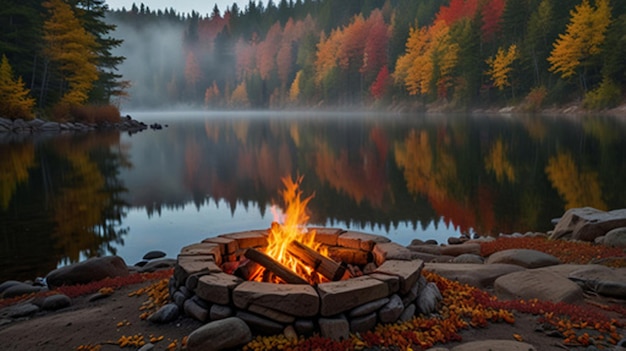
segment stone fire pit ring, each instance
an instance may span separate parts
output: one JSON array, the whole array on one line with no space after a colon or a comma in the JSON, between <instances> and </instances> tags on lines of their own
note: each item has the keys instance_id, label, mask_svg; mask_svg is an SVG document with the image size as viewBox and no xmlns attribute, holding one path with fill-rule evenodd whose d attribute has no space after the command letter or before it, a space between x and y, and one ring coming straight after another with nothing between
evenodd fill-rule
<instances>
[{"instance_id":1,"label":"stone fire pit ring","mask_svg":"<svg viewBox=\"0 0 626 351\"><path fill-rule=\"evenodd\" d=\"M219 235L185 247L181 249L169 287L172 299L186 315L205 323L235 316L240 318L255 332L266 335L282 334L286 328L293 328L297 334L307 336L318 333L322 336L337 339L347 338L349 334L371 330L379 323L391 323L408 320L417 314L428 314L434 311L441 296L435 284L427 282L421 273L424 265L423 261L415 258L410 250L382 236L334 228L309 228L309 234L315 232L315 241L328 247L330 257L347 265L351 265L362 275L345 280L321 283L316 285L302 284L279 284L244 280L222 270L224 262L238 262L247 248L262 249L266 247L269 230L255 230Z\"/></svg>"}]
</instances>

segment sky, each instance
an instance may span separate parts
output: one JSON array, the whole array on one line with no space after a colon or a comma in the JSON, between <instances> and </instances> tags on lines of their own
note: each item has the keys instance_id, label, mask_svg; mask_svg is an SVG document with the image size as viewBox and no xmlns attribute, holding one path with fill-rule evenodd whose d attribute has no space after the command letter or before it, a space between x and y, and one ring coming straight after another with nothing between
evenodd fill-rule
<instances>
[{"instance_id":1,"label":"sky","mask_svg":"<svg viewBox=\"0 0 626 351\"><path fill-rule=\"evenodd\" d=\"M131 9L133 2L139 7L141 3L150 8L150 10L162 10L172 8L181 13L190 13L193 9L201 15L210 14L216 3L222 15L228 6L230 8L235 1L241 9L243 8L242 4L247 4L247 1L241 0L237 1L231 0L178 0L174 1L170 0L105 0L111 10L124 8Z\"/></svg>"}]
</instances>

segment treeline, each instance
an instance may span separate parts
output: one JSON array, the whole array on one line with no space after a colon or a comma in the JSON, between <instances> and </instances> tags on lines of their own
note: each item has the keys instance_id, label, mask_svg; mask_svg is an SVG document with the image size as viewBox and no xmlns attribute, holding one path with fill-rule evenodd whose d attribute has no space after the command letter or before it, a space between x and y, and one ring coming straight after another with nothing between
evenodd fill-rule
<instances>
[{"instance_id":1,"label":"treeline","mask_svg":"<svg viewBox=\"0 0 626 351\"><path fill-rule=\"evenodd\" d=\"M2 1L0 8L0 58L0 117L31 119L37 115L60 120L78 120L91 122L104 119L111 121L119 119L119 110L108 105L117 98L124 96L128 84L116 70L125 58L111 52L123 42L111 36L114 26L104 21L108 8L104 0L23 0L19 1Z\"/></svg>"},{"instance_id":2,"label":"treeline","mask_svg":"<svg viewBox=\"0 0 626 351\"><path fill-rule=\"evenodd\" d=\"M150 74L130 78L138 89L161 93L155 96L147 96L137 90L131 90L132 103L147 106L180 104L203 105L209 108L240 107L278 108L292 106L372 105L386 107L397 104L408 104L418 108L432 103L443 107L464 108L488 105L516 104L532 111L546 105L582 101L586 107L596 109L611 107L622 102L626 78L626 3L614 0L581 0L564 2L556 0L370 0L353 1L332 0L271 0L266 3L251 1L242 9L235 4L222 13L216 6L206 17L196 13L180 15L171 10L153 11L143 5L111 13L110 20L117 25L139 29L154 25L156 37L163 35L161 24L168 23L179 30L180 46L176 51L176 43L168 43L169 50L161 50L160 55L171 55L171 59L148 58L139 64L157 60L157 66L150 66ZM135 42L132 52L143 52L142 42Z\"/></svg>"}]
</instances>

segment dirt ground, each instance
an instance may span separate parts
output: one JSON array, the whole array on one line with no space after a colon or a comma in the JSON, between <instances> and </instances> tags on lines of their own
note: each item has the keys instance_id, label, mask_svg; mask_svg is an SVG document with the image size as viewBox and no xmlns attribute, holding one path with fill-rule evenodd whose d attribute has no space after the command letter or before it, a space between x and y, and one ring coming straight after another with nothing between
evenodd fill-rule
<instances>
[{"instance_id":1,"label":"dirt ground","mask_svg":"<svg viewBox=\"0 0 626 351\"><path fill-rule=\"evenodd\" d=\"M91 302L85 297L73 299L73 306L54 312L40 313L30 318L0 326L0 350L75 350L81 345L93 345L100 344L102 351L121 349L116 343L120 337L141 334L147 339L151 336L158 337L163 336L162 340L155 343L155 350L166 350L174 341L179 349L183 338L202 324L190 318L181 317L176 321L162 326L140 319L140 306L147 299L146 295L129 297L128 294L151 283L147 282L121 288L113 293L110 297ZM463 342L487 339L504 339L513 340L513 334L520 334L525 342L532 344L539 350L551 351L556 350L584 350L585 348L569 348L562 344L562 338L548 336L544 333L536 331L538 325L535 316L523 314L516 314L516 321L514 325L503 323L490 324L487 328L466 330L461 333L463 341L438 346L450 348Z\"/></svg>"}]
</instances>

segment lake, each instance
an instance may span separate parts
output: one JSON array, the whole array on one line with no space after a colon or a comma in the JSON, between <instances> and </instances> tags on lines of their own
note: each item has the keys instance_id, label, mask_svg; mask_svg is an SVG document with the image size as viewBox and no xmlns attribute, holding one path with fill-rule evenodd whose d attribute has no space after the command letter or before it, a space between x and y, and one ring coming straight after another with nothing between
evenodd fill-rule
<instances>
[{"instance_id":1,"label":"lake","mask_svg":"<svg viewBox=\"0 0 626 351\"><path fill-rule=\"evenodd\" d=\"M300 187L304 196L314 195L309 204L310 226L336 227L384 235L405 246L415 238L446 242L447 237L551 230L551 221L570 207L590 206L605 210L626 207L626 122L602 116L571 118L540 116L400 115L345 113L289 112L188 112L130 113L136 120L167 125L163 130L148 130L132 135L117 132L27 136L0 133L0 282L9 279L32 279L62 265L97 255L118 254L129 264L137 263L148 250L161 250L174 258L181 247L220 234L269 227L282 203L283 177L303 177Z\"/></svg>"}]
</instances>

